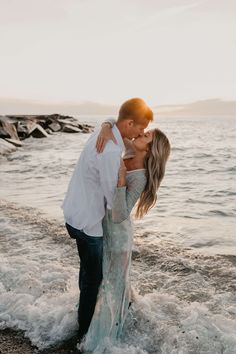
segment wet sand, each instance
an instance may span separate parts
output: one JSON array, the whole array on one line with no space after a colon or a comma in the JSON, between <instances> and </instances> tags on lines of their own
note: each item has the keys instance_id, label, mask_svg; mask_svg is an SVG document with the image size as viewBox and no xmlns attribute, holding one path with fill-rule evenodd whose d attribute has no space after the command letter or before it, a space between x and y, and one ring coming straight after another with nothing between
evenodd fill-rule
<instances>
[{"instance_id":1,"label":"wet sand","mask_svg":"<svg viewBox=\"0 0 236 354\"><path fill-rule=\"evenodd\" d=\"M0 330L0 354L38 354L73 354L78 353L76 354L82 353L77 350L70 348L70 341L64 343L59 346L44 350L41 351L31 344L30 340L24 337L24 332L17 330L17 331L10 329Z\"/></svg>"}]
</instances>

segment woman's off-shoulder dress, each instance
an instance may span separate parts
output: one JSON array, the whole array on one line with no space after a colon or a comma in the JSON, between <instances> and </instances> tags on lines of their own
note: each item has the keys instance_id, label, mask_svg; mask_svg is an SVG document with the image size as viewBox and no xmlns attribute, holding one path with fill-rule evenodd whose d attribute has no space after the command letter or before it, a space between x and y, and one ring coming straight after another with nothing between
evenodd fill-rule
<instances>
[{"instance_id":1,"label":"woman's off-shoulder dress","mask_svg":"<svg viewBox=\"0 0 236 354\"><path fill-rule=\"evenodd\" d=\"M131 299L130 271L133 237L132 224L130 218L131 211L141 194L146 184L145 169L140 169L127 172L126 181L127 187L117 187L114 198L112 210L107 210L103 222L103 229L104 233L103 240L103 279L99 291L94 314L87 334L80 348L87 352L102 352L105 348L108 341L113 342L119 339L126 316L127 315Z\"/></svg>"}]
</instances>

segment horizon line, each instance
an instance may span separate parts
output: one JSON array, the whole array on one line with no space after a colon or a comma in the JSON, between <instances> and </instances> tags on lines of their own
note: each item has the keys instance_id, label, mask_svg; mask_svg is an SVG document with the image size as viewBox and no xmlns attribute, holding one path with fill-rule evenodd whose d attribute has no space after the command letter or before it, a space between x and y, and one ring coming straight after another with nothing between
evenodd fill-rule
<instances>
[{"instance_id":1,"label":"horizon line","mask_svg":"<svg viewBox=\"0 0 236 354\"><path fill-rule=\"evenodd\" d=\"M119 106L119 104L113 103L106 103L97 101L89 100L73 101L75 100L56 100L36 99L25 98L7 97L1 97L0 95L0 102L3 101L15 101L33 104L48 105L76 105L91 104L95 104L103 106L111 106L115 107ZM198 102L211 101L226 102L236 102L236 98L234 99L227 99L220 97L211 97L207 98L199 98L194 100L190 100L183 102L164 103L149 105L152 107L156 107L161 106L165 107L172 106L183 106L192 104ZM126 101L121 101L124 102Z\"/></svg>"}]
</instances>

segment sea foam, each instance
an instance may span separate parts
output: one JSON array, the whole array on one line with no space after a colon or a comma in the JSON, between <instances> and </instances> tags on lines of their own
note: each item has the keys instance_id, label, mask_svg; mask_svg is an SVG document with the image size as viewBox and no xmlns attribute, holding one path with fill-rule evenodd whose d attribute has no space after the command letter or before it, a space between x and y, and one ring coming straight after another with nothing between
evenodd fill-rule
<instances>
[{"instance_id":1,"label":"sea foam","mask_svg":"<svg viewBox=\"0 0 236 354\"><path fill-rule=\"evenodd\" d=\"M181 248L174 244L159 237L159 242L153 243L143 231L136 228L136 234L131 277L136 294L125 324L120 343L107 343L107 352L136 354L151 353L173 354L219 353L232 354L236 353L236 285L235 280L236 270L234 257L204 256ZM46 218L33 208L24 208L11 203L2 201L0 205L1 218L0 297L0 328L10 327L24 330L27 337L40 349L59 344L73 335L77 329L78 279L79 263L75 244L66 233L64 225Z\"/></svg>"}]
</instances>

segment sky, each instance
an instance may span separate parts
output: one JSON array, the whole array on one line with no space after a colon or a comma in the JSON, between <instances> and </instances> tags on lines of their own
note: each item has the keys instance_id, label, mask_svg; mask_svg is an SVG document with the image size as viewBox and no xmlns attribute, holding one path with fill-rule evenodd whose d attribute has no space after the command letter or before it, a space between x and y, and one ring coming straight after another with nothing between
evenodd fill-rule
<instances>
[{"instance_id":1,"label":"sky","mask_svg":"<svg viewBox=\"0 0 236 354\"><path fill-rule=\"evenodd\" d=\"M201 99L218 98L236 101L236 0L230 0L19 0L0 0L0 98L12 98L51 102L79 102L90 101L117 105L131 97L143 97L150 105L186 103Z\"/></svg>"}]
</instances>

